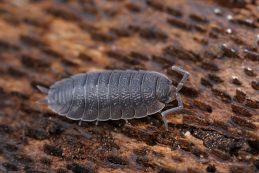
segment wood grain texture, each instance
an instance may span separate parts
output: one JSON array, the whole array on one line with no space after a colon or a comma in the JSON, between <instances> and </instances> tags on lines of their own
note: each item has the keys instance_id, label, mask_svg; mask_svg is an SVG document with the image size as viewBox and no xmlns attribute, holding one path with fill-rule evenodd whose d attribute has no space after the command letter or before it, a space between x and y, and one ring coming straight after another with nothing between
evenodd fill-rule
<instances>
[{"instance_id":1,"label":"wood grain texture","mask_svg":"<svg viewBox=\"0 0 259 173\"><path fill-rule=\"evenodd\" d=\"M183 0L179 1L165 0L55 0L51 1L37 0L22 0L18 1L0 0L0 172L12 171L27 172L158 172L189 172L250 173L257 172L259 168L259 78L259 23L258 0L225 1L221 0ZM181 113L169 116L169 131L165 131L160 114L141 119L131 120L129 125L122 121L114 121L100 122L97 127L94 123L82 123L82 127L78 126L78 122L69 120L53 113L45 107L34 103L44 96L35 87L39 84L47 87L56 81L77 73L110 69L140 69L158 71L170 77L175 85L182 78L170 70L172 65L180 66L190 73L189 79L181 91L185 109ZM177 105L174 101L166 109Z\"/></svg>"}]
</instances>

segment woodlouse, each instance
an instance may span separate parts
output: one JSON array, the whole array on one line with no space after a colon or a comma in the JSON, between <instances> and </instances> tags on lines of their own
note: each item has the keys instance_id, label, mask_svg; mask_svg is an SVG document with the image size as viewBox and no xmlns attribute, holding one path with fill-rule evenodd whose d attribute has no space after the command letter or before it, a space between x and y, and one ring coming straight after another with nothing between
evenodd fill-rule
<instances>
[{"instance_id":1,"label":"woodlouse","mask_svg":"<svg viewBox=\"0 0 259 173\"><path fill-rule=\"evenodd\" d=\"M168 125L166 117L169 114L181 110L183 106L179 93L183 85L189 76L188 72L178 67L174 66L171 68L183 76L177 87L173 86L171 80L163 74L154 71L132 70L110 70L99 72L80 73L56 82L48 89L42 86L37 86L39 90L49 95L44 99L39 101L48 105L51 110L70 119L84 121L100 121L124 119L124 120L136 118L140 118L159 112L161 113L166 129L168 129ZM174 99L177 100L179 106L161 112L167 103L168 103Z\"/></svg>"}]
</instances>

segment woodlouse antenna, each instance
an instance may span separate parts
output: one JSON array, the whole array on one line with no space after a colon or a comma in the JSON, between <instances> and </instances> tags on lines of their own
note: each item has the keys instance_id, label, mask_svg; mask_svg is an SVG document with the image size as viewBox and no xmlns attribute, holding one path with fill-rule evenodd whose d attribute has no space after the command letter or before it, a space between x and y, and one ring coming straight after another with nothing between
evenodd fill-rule
<instances>
[{"instance_id":1,"label":"woodlouse antenna","mask_svg":"<svg viewBox=\"0 0 259 173\"><path fill-rule=\"evenodd\" d=\"M182 79L181 80L177 86L176 91L179 92L182 88L184 84L188 78L189 77L189 73L181 68L176 66L172 66L172 70L173 70L183 75Z\"/></svg>"},{"instance_id":2,"label":"woodlouse antenna","mask_svg":"<svg viewBox=\"0 0 259 173\"><path fill-rule=\"evenodd\" d=\"M181 68L176 66L172 66L172 70L173 70L183 75L182 79L181 80L177 86L176 91L176 99L178 103L178 106L164 111L162 112L161 113L162 117L166 130L168 130L168 122L166 118L166 116L172 113L174 113L182 110L183 108L183 103L178 92L181 90L184 84L188 78L189 77L189 73Z\"/></svg>"}]
</instances>

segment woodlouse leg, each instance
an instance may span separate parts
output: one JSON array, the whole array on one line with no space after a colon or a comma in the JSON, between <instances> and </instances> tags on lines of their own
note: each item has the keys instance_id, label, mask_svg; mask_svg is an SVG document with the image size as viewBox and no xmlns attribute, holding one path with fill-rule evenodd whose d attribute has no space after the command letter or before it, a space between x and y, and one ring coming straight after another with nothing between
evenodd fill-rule
<instances>
[{"instance_id":1,"label":"woodlouse leg","mask_svg":"<svg viewBox=\"0 0 259 173\"><path fill-rule=\"evenodd\" d=\"M162 117L166 130L168 130L168 122L166 118L167 115L171 113L177 112L183 109L183 104L181 99L179 93L176 93L176 99L178 103L178 106L164 111L162 112L161 113Z\"/></svg>"},{"instance_id":2,"label":"woodlouse leg","mask_svg":"<svg viewBox=\"0 0 259 173\"><path fill-rule=\"evenodd\" d=\"M188 78L189 77L189 73L181 68L176 66L172 66L172 70L173 70L183 75L182 79L181 80L177 86L176 91L177 92L179 92Z\"/></svg>"},{"instance_id":3,"label":"woodlouse leg","mask_svg":"<svg viewBox=\"0 0 259 173\"><path fill-rule=\"evenodd\" d=\"M128 125L132 125L131 124L127 119L124 119L126 124Z\"/></svg>"},{"instance_id":4,"label":"woodlouse leg","mask_svg":"<svg viewBox=\"0 0 259 173\"><path fill-rule=\"evenodd\" d=\"M82 121L80 120L78 123L79 127L80 126L82 125Z\"/></svg>"},{"instance_id":5,"label":"woodlouse leg","mask_svg":"<svg viewBox=\"0 0 259 173\"><path fill-rule=\"evenodd\" d=\"M97 120L95 124L97 126L99 121Z\"/></svg>"}]
</instances>

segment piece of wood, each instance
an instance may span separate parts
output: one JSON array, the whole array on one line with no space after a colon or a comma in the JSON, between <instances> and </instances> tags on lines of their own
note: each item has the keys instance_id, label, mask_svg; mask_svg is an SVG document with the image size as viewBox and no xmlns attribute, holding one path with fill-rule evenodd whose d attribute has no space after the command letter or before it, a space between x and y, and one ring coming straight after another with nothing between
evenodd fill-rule
<instances>
[{"instance_id":1,"label":"piece of wood","mask_svg":"<svg viewBox=\"0 0 259 173\"><path fill-rule=\"evenodd\" d=\"M245 1L189 0L174 1L170 0L143 0L139 1L121 0L90 0L84 1L66 0L45 1L41 0L15 1L2 0L0 4L0 172L12 171L27 172L33 171L50 172L188 172L196 173L211 172L243 172L250 173L259 171L259 67L259 24L258 1ZM170 70L172 65L178 65L190 73L189 79L180 92L184 103L184 111L168 117L170 131L165 131L161 116L157 114L142 119L130 120L128 125L123 121L115 121L99 122L98 127L93 123L79 123L57 115L36 102L44 97L37 89L37 85L48 86L58 80L76 73L109 69L139 69L152 70L164 73L177 84L181 78ZM166 109L177 104L173 101Z\"/></svg>"}]
</instances>

